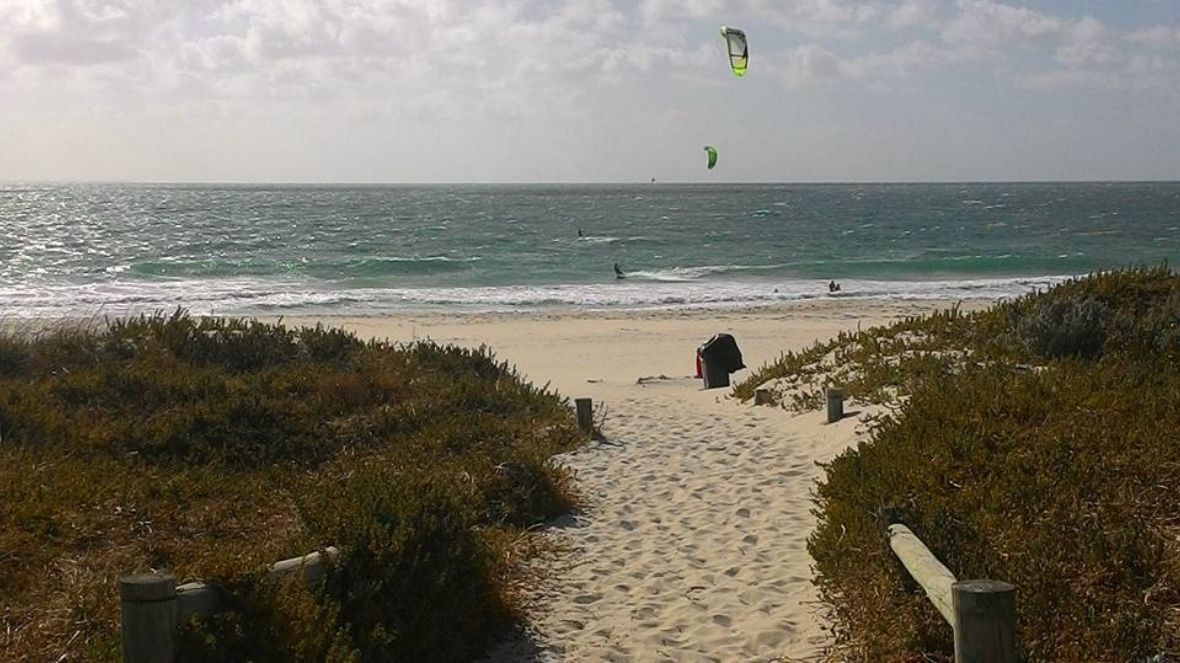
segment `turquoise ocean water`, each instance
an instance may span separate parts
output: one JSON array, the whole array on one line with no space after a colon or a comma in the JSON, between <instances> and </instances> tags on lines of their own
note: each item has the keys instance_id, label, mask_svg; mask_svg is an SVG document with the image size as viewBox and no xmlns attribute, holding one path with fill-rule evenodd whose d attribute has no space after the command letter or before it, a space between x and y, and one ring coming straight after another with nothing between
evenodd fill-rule
<instances>
[{"instance_id":1,"label":"turquoise ocean water","mask_svg":"<svg viewBox=\"0 0 1180 663\"><path fill-rule=\"evenodd\" d=\"M991 183L981 184L685 185L478 185L378 186L93 184L0 184L0 315L10 317L57 315L118 315L184 307L198 314L376 314L401 311L494 311L563 307L591 309L766 305L776 302L826 297L829 278L841 282L843 297L884 299L989 298L1016 295L1080 273L1132 264L1154 264L1180 257L1180 183ZM611 266L618 261L628 278L616 280Z\"/></svg>"}]
</instances>

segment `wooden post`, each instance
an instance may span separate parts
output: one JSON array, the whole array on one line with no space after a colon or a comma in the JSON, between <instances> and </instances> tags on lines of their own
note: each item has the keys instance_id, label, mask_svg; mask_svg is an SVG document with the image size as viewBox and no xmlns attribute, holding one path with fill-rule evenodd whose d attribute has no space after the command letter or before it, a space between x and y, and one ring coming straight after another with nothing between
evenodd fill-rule
<instances>
[{"instance_id":1,"label":"wooden post","mask_svg":"<svg viewBox=\"0 0 1180 663\"><path fill-rule=\"evenodd\" d=\"M592 399L588 398L575 398L578 426L581 431L589 434L593 434L594 427L593 422L593 416Z\"/></svg>"},{"instance_id":2,"label":"wooden post","mask_svg":"<svg viewBox=\"0 0 1180 663\"><path fill-rule=\"evenodd\" d=\"M174 663L173 637L176 626L177 605L175 576L162 574L136 574L120 577L123 663Z\"/></svg>"},{"instance_id":3,"label":"wooden post","mask_svg":"<svg viewBox=\"0 0 1180 663\"><path fill-rule=\"evenodd\" d=\"M825 389L827 409L827 421L829 424L838 421L843 418L843 393L842 389L829 387Z\"/></svg>"},{"instance_id":4,"label":"wooden post","mask_svg":"<svg viewBox=\"0 0 1180 663\"><path fill-rule=\"evenodd\" d=\"M217 614L225 608L225 602L221 592L217 587L198 582L191 582L176 587L177 605L176 624L184 624L195 615L208 616Z\"/></svg>"},{"instance_id":5,"label":"wooden post","mask_svg":"<svg viewBox=\"0 0 1180 663\"><path fill-rule=\"evenodd\" d=\"M954 614L954 646L956 663L1013 663L1017 662L1015 646L1015 587L1009 583L993 580L979 579L955 582L952 586Z\"/></svg>"},{"instance_id":6,"label":"wooden post","mask_svg":"<svg viewBox=\"0 0 1180 663\"><path fill-rule=\"evenodd\" d=\"M770 389L756 389L755 393L754 402L755 405L763 405L772 403L772 395Z\"/></svg>"}]
</instances>

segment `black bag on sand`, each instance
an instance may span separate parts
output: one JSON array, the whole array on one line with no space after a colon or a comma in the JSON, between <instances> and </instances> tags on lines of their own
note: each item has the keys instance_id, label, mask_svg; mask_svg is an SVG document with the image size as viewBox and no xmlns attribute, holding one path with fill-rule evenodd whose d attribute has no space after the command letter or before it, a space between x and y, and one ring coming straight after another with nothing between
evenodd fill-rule
<instances>
[{"instance_id":1,"label":"black bag on sand","mask_svg":"<svg viewBox=\"0 0 1180 663\"><path fill-rule=\"evenodd\" d=\"M699 348L699 353L703 360L718 365L729 373L745 368L740 351L736 342L732 335L725 333L718 333Z\"/></svg>"}]
</instances>

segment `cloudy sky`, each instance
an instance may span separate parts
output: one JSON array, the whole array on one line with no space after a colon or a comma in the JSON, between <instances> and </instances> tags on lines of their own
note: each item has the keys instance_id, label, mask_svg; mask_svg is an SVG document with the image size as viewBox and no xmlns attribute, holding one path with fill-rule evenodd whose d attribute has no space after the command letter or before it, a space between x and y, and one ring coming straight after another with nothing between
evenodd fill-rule
<instances>
[{"instance_id":1,"label":"cloudy sky","mask_svg":"<svg viewBox=\"0 0 1180 663\"><path fill-rule=\"evenodd\" d=\"M819 181L1180 179L1180 0L317 0L0 0L0 180L436 182ZM743 28L750 38L751 69L741 80L729 73L719 29L723 24ZM717 145L721 157L715 171L704 170L703 144Z\"/></svg>"}]
</instances>

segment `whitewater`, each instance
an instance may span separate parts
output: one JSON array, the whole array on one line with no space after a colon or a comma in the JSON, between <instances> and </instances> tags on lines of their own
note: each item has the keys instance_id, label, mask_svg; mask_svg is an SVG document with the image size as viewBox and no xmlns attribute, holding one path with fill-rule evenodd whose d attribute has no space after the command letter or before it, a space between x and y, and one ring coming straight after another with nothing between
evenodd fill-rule
<instances>
[{"instance_id":1,"label":"whitewater","mask_svg":"<svg viewBox=\"0 0 1180 663\"><path fill-rule=\"evenodd\" d=\"M1091 271L1174 260L1180 253L1180 183L820 184L678 185L674 184L358 186L314 185L0 184L0 316L123 315L183 307L200 314L362 315L409 311L477 312L572 308L582 309L741 308L828 297L828 281L840 282L839 297L896 300L992 299L1013 296ZM615 279L612 264L619 263L627 278Z\"/></svg>"}]
</instances>

